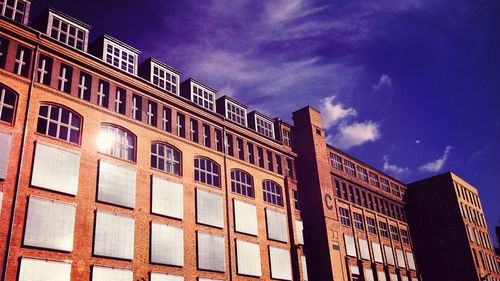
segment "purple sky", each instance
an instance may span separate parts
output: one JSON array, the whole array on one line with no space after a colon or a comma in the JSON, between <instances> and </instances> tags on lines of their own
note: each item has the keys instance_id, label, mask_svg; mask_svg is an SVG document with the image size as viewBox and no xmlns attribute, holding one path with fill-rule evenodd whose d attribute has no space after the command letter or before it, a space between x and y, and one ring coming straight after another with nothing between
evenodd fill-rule
<instances>
[{"instance_id":1,"label":"purple sky","mask_svg":"<svg viewBox=\"0 0 500 281\"><path fill-rule=\"evenodd\" d=\"M153 56L180 70L184 79L192 77L269 115L291 121L291 112L309 104L323 111L323 121L329 135L330 143L405 182L409 182L452 170L479 189L491 234L500 219L500 43L500 1L485 1L426 1L405 0L401 1L324 1L282 0L252 1L248 0L186 1L151 0L147 1L116 1L65 0L38 0L33 2L32 19L49 5L93 26L91 38L107 33L142 51L142 59Z\"/></svg>"}]
</instances>

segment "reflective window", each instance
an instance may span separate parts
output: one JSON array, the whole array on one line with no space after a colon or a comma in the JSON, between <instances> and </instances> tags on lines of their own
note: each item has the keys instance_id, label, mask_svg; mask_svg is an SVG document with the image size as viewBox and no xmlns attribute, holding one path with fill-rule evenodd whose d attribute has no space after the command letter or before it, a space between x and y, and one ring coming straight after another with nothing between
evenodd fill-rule
<instances>
[{"instance_id":1,"label":"reflective window","mask_svg":"<svg viewBox=\"0 0 500 281\"><path fill-rule=\"evenodd\" d=\"M166 144L160 143L153 143L151 146L151 167L158 169L171 174L180 175L181 165L180 158L181 160L181 155L180 151Z\"/></svg>"},{"instance_id":2,"label":"reflective window","mask_svg":"<svg viewBox=\"0 0 500 281\"><path fill-rule=\"evenodd\" d=\"M37 126L37 132L43 134L76 144L80 144L81 134L81 128L82 118L71 110L51 104L42 104L39 110L39 114Z\"/></svg>"}]
</instances>

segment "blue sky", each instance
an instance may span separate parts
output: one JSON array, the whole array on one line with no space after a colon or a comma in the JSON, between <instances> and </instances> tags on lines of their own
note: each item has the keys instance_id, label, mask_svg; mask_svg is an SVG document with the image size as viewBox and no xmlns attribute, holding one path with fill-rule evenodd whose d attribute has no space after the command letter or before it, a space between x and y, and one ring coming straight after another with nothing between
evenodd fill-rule
<instances>
[{"instance_id":1,"label":"blue sky","mask_svg":"<svg viewBox=\"0 0 500 281\"><path fill-rule=\"evenodd\" d=\"M407 0L401 1L327 1L283 0L253 1L248 0L188 1L167 1L163 0L137 1L90 1L36 0L33 4L32 15L36 15L49 5L93 26L92 37L107 33L141 50L143 59L153 56L180 70L185 78L192 77L269 115L291 121L291 113L307 104L322 110L324 123L331 144L404 181L410 182L451 170L478 188L491 233L500 219L500 52L500 1L426 1Z\"/></svg>"}]
</instances>

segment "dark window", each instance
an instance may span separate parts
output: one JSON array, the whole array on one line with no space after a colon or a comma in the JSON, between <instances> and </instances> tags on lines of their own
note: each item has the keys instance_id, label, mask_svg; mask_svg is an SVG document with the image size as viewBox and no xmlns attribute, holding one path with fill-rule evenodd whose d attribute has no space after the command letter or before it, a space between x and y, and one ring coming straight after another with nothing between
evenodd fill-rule
<instances>
[{"instance_id":1,"label":"dark window","mask_svg":"<svg viewBox=\"0 0 500 281\"><path fill-rule=\"evenodd\" d=\"M162 128L164 131L171 132L171 120L172 116L171 109L167 107L163 107L162 120Z\"/></svg>"},{"instance_id":2,"label":"dark window","mask_svg":"<svg viewBox=\"0 0 500 281\"><path fill-rule=\"evenodd\" d=\"M342 159L339 155L332 153L330 153L330 162L332 166L339 170L342 170Z\"/></svg>"},{"instance_id":3,"label":"dark window","mask_svg":"<svg viewBox=\"0 0 500 281\"><path fill-rule=\"evenodd\" d=\"M283 206L282 191L281 187L277 184L275 182L269 181L263 181L263 193L264 201L275 205Z\"/></svg>"},{"instance_id":4,"label":"dark window","mask_svg":"<svg viewBox=\"0 0 500 281\"><path fill-rule=\"evenodd\" d=\"M339 211L340 221L342 225L349 226L351 225L349 210L341 207L339 207Z\"/></svg>"},{"instance_id":5,"label":"dark window","mask_svg":"<svg viewBox=\"0 0 500 281\"><path fill-rule=\"evenodd\" d=\"M286 159L287 169L287 176L292 177L290 178L294 178L294 174L293 161L290 159Z\"/></svg>"},{"instance_id":6,"label":"dark window","mask_svg":"<svg viewBox=\"0 0 500 281\"><path fill-rule=\"evenodd\" d=\"M169 145L161 143L153 143L151 146L151 167L157 169L158 169L171 174L180 175L181 171L181 155L180 151Z\"/></svg>"},{"instance_id":7,"label":"dark window","mask_svg":"<svg viewBox=\"0 0 500 281\"><path fill-rule=\"evenodd\" d=\"M206 124L203 124L202 129L203 145L210 148L211 146L211 139L210 126Z\"/></svg>"},{"instance_id":8,"label":"dark window","mask_svg":"<svg viewBox=\"0 0 500 281\"><path fill-rule=\"evenodd\" d=\"M344 164L346 173L352 176L356 176L355 166L354 163L346 159L344 159Z\"/></svg>"},{"instance_id":9,"label":"dark window","mask_svg":"<svg viewBox=\"0 0 500 281\"><path fill-rule=\"evenodd\" d=\"M359 230L364 230L363 216L361 214L354 212L353 215L354 223L355 227Z\"/></svg>"},{"instance_id":10,"label":"dark window","mask_svg":"<svg viewBox=\"0 0 500 281\"><path fill-rule=\"evenodd\" d=\"M199 182L216 187L220 186L219 166L213 161L207 158L197 157L194 160L194 175L195 181Z\"/></svg>"},{"instance_id":11,"label":"dark window","mask_svg":"<svg viewBox=\"0 0 500 281\"><path fill-rule=\"evenodd\" d=\"M192 119L190 119L190 140L197 143L199 139L198 124L198 123L196 120Z\"/></svg>"},{"instance_id":12,"label":"dark window","mask_svg":"<svg viewBox=\"0 0 500 281\"><path fill-rule=\"evenodd\" d=\"M0 121L6 122L10 124L12 124L14 120L14 118L17 102L17 95L15 92L1 84L0 85Z\"/></svg>"},{"instance_id":13,"label":"dark window","mask_svg":"<svg viewBox=\"0 0 500 281\"><path fill-rule=\"evenodd\" d=\"M389 237L388 233L387 224L384 222L380 221L379 223L379 227L381 236L386 237L384 238L388 238Z\"/></svg>"},{"instance_id":14,"label":"dark window","mask_svg":"<svg viewBox=\"0 0 500 281\"><path fill-rule=\"evenodd\" d=\"M371 194L368 194L368 205L369 209L374 210L373 199Z\"/></svg>"},{"instance_id":15,"label":"dark window","mask_svg":"<svg viewBox=\"0 0 500 281\"><path fill-rule=\"evenodd\" d=\"M297 190L293 190L293 194L294 208L299 211L300 211L300 205L299 192Z\"/></svg>"},{"instance_id":16,"label":"dark window","mask_svg":"<svg viewBox=\"0 0 500 281\"><path fill-rule=\"evenodd\" d=\"M126 102L126 93L125 89L124 89L117 87L116 86L115 105L115 112L122 114L125 114Z\"/></svg>"},{"instance_id":17,"label":"dark window","mask_svg":"<svg viewBox=\"0 0 500 281\"><path fill-rule=\"evenodd\" d=\"M272 172L274 171L273 159L273 155L271 151L267 151L267 162L268 170Z\"/></svg>"},{"instance_id":18,"label":"dark window","mask_svg":"<svg viewBox=\"0 0 500 281\"><path fill-rule=\"evenodd\" d=\"M58 80L58 89L63 92L70 93L71 89L72 76L73 68L65 64L61 64L60 66L60 70Z\"/></svg>"},{"instance_id":19,"label":"dark window","mask_svg":"<svg viewBox=\"0 0 500 281\"><path fill-rule=\"evenodd\" d=\"M355 196L353 187L350 185L349 184L350 199L350 200L352 203L356 203L355 200Z\"/></svg>"},{"instance_id":20,"label":"dark window","mask_svg":"<svg viewBox=\"0 0 500 281\"><path fill-rule=\"evenodd\" d=\"M148 110L146 114L147 114L147 120L149 125L157 127L157 115L158 109L157 111L158 106L156 102L150 101L148 101Z\"/></svg>"},{"instance_id":21,"label":"dark window","mask_svg":"<svg viewBox=\"0 0 500 281\"><path fill-rule=\"evenodd\" d=\"M410 242L409 238L408 231L404 229L401 229L401 234L402 242L405 244L409 244Z\"/></svg>"},{"instance_id":22,"label":"dark window","mask_svg":"<svg viewBox=\"0 0 500 281\"><path fill-rule=\"evenodd\" d=\"M16 22L20 23L24 23L24 19L26 14L26 9L27 5L26 1L20 0L5 0L0 2L0 14Z\"/></svg>"},{"instance_id":23,"label":"dark window","mask_svg":"<svg viewBox=\"0 0 500 281\"><path fill-rule=\"evenodd\" d=\"M259 147L257 147L257 150L258 154L257 152L258 165L263 168L264 168L264 163L263 148Z\"/></svg>"},{"instance_id":24,"label":"dark window","mask_svg":"<svg viewBox=\"0 0 500 281\"><path fill-rule=\"evenodd\" d=\"M371 218L372 217L367 217L367 220L368 232L373 234L377 234L375 219Z\"/></svg>"},{"instance_id":25,"label":"dark window","mask_svg":"<svg viewBox=\"0 0 500 281\"><path fill-rule=\"evenodd\" d=\"M243 140L239 138L235 139L237 140L237 146L238 158L242 160L244 160L244 155Z\"/></svg>"},{"instance_id":26,"label":"dark window","mask_svg":"<svg viewBox=\"0 0 500 281\"><path fill-rule=\"evenodd\" d=\"M275 155L276 161L276 171L278 174L282 174L282 169L281 156L277 154Z\"/></svg>"},{"instance_id":27,"label":"dark window","mask_svg":"<svg viewBox=\"0 0 500 281\"><path fill-rule=\"evenodd\" d=\"M46 104L42 104L39 110L39 114L37 126L37 132L43 134L76 144L80 144L81 134L81 127L82 119L79 115L68 109L54 105Z\"/></svg>"},{"instance_id":28,"label":"dark window","mask_svg":"<svg viewBox=\"0 0 500 281\"><path fill-rule=\"evenodd\" d=\"M78 87L78 97L85 100L90 101L91 96L92 80L92 76L84 72L80 72L80 77Z\"/></svg>"},{"instance_id":29,"label":"dark window","mask_svg":"<svg viewBox=\"0 0 500 281\"><path fill-rule=\"evenodd\" d=\"M9 42L8 40L2 37L0 37L0 68L5 68L6 61Z\"/></svg>"},{"instance_id":30,"label":"dark window","mask_svg":"<svg viewBox=\"0 0 500 281\"><path fill-rule=\"evenodd\" d=\"M109 104L109 87L110 87L109 83L105 81L99 80L97 96L97 105L102 106L100 107L108 108Z\"/></svg>"},{"instance_id":31,"label":"dark window","mask_svg":"<svg viewBox=\"0 0 500 281\"><path fill-rule=\"evenodd\" d=\"M248 155L248 159L249 163L253 164L255 163L254 154L254 148L252 143L248 142L247 143Z\"/></svg>"},{"instance_id":32,"label":"dark window","mask_svg":"<svg viewBox=\"0 0 500 281\"><path fill-rule=\"evenodd\" d=\"M390 225L391 237L393 240L398 241L400 240L399 235L398 228L396 226L392 225Z\"/></svg>"},{"instance_id":33,"label":"dark window","mask_svg":"<svg viewBox=\"0 0 500 281\"><path fill-rule=\"evenodd\" d=\"M181 137L185 137L185 116L182 114L181 113L177 113L177 135Z\"/></svg>"},{"instance_id":34,"label":"dark window","mask_svg":"<svg viewBox=\"0 0 500 281\"><path fill-rule=\"evenodd\" d=\"M223 151L222 136L222 131L220 129L216 129L215 128L214 133L215 131L214 138L216 149L217 151L221 152Z\"/></svg>"},{"instance_id":35,"label":"dark window","mask_svg":"<svg viewBox=\"0 0 500 281\"><path fill-rule=\"evenodd\" d=\"M334 181L335 185L335 189L337 197L341 198L342 197L341 192L340 183L339 181L335 179Z\"/></svg>"},{"instance_id":36,"label":"dark window","mask_svg":"<svg viewBox=\"0 0 500 281\"><path fill-rule=\"evenodd\" d=\"M38 63L37 74L37 81L45 85L50 86L51 77L52 71L53 59L49 57L44 55L40 55Z\"/></svg>"},{"instance_id":37,"label":"dark window","mask_svg":"<svg viewBox=\"0 0 500 281\"><path fill-rule=\"evenodd\" d=\"M226 146L227 154L231 156L235 156L234 155L233 138L232 135L226 133Z\"/></svg>"},{"instance_id":38,"label":"dark window","mask_svg":"<svg viewBox=\"0 0 500 281\"><path fill-rule=\"evenodd\" d=\"M231 170L231 189L233 193L235 193L250 197L254 197L253 179L252 178L249 174L240 170Z\"/></svg>"},{"instance_id":39,"label":"dark window","mask_svg":"<svg viewBox=\"0 0 500 281\"><path fill-rule=\"evenodd\" d=\"M355 188L355 195L356 203L359 205L361 205L361 201L360 190L357 188Z\"/></svg>"},{"instance_id":40,"label":"dark window","mask_svg":"<svg viewBox=\"0 0 500 281\"><path fill-rule=\"evenodd\" d=\"M348 192L347 187L345 183L342 183L342 193L343 191L342 195L343 194L342 198L346 200L349 200Z\"/></svg>"},{"instance_id":41,"label":"dark window","mask_svg":"<svg viewBox=\"0 0 500 281\"><path fill-rule=\"evenodd\" d=\"M142 119L142 97L138 95L134 94L133 93L132 100L132 108L131 106L132 113L131 111L132 117L133 119L141 121Z\"/></svg>"},{"instance_id":42,"label":"dark window","mask_svg":"<svg viewBox=\"0 0 500 281\"><path fill-rule=\"evenodd\" d=\"M21 76L28 77L29 74L31 54L31 50L23 46L19 45L17 51L14 68L14 73Z\"/></svg>"}]
</instances>

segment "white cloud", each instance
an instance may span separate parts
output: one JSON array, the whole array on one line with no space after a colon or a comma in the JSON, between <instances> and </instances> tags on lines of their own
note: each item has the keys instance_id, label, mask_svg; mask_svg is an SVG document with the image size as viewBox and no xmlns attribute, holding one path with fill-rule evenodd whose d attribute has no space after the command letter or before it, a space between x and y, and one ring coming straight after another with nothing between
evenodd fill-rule
<instances>
[{"instance_id":1,"label":"white cloud","mask_svg":"<svg viewBox=\"0 0 500 281\"><path fill-rule=\"evenodd\" d=\"M389 163L389 159L387 155L386 154L383 158L383 163L384 161L383 167L383 171L385 172L389 172L397 176L403 175L409 173L410 171L411 170L407 167L400 167L396 165Z\"/></svg>"},{"instance_id":2,"label":"white cloud","mask_svg":"<svg viewBox=\"0 0 500 281\"><path fill-rule=\"evenodd\" d=\"M447 146L444 151L442 157L436 160L427 163L419 167L418 169L423 172L438 172L442 170L448 159L452 149L452 146Z\"/></svg>"},{"instance_id":3,"label":"white cloud","mask_svg":"<svg viewBox=\"0 0 500 281\"><path fill-rule=\"evenodd\" d=\"M380 129L380 124L372 121L366 121L361 123L357 122L347 125L341 126L337 135L333 139L333 145L338 147L342 149L348 149L352 147L361 145L369 141L374 141L378 140L381 136Z\"/></svg>"},{"instance_id":4,"label":"white cloud","mask_svg":"<svg viewBox=\"0 0 500 281\"><path fill-rule=\"evenodd\" d=\"M343 104L339 103L334 103L336 96L332 95L321 100L321 104L320 107L322 123L324 128L328 129L334 125L342 119L352 116L356 116L356 110L352 108L346 108Z\"/></svg>"},{"instance_id":5,"label":"white cloud","mask_svg":"<svg viewBox=\"0 0 500 281\"><path fill-rule=\"evenodd\" d=\"M376 91L380 90L382 88L387 87L387 88L392 86L392 80L390 76L386 74L382 74L380 78L379 79L378 83L374 84L372 87L373 90Z\"/></svg>"}]
</instances>

